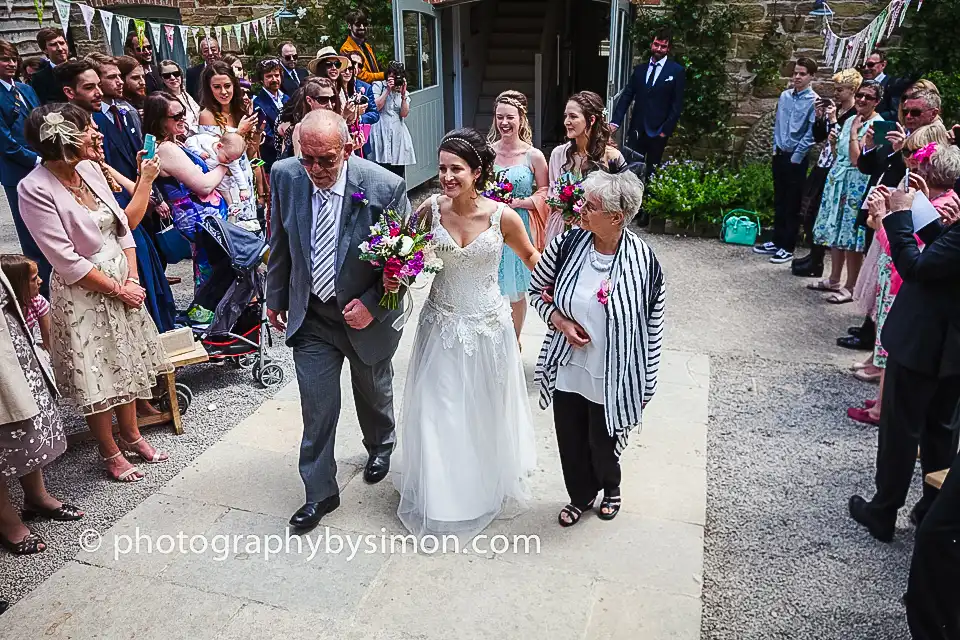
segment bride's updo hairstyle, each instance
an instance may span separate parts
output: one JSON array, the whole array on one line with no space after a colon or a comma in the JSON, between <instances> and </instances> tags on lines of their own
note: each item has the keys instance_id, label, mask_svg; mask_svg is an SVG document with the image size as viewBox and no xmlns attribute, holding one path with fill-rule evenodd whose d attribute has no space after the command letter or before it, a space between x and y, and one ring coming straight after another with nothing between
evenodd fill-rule
<instances>
[{"instance_id":1,"label":"bride's updo hairstyle","mask_svg":"<svg viewBox=\"0 0 960 640\"><path fill-rule=\"evenodd\" d=\"M473 171L479 170L480 174L475 183L475 188L480 191L492 180L493 170L496 155L484 136L474 128L462 128L450 132L444 137L438 149L438 153L444 151L453 154L465 161Z\"/></svg>"}]
</instances>

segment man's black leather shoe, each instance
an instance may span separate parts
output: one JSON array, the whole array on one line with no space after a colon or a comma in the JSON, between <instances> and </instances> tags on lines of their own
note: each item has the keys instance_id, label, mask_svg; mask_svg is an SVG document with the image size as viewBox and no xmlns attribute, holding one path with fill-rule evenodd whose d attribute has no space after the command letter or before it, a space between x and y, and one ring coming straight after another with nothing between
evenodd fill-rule
<instances>
[{"instance_id":1,"label":"man's black leather shoe","mask_svg":"<svg viewBox=\"0 0 960 640\"><path fill-rule=\"evenodd\" d=\"M364 470L364 481L370 484L375 484L384 479L389 471L390 465L390 453L384 454L375 454L370 456Z\"/></svg>"},{"instance_id":2,"label":"man's black leather shoe","mask_svg":"<svg viewBox=\"0 0 960 640\"><path fill-rule=\"evenodd\" d=\"M847 335L852 336L859 336L862 329L862 327L860 326L855 326L853 327L849 327L847 330Z\"/></svg>"},{"instance_id":3,"label":"man's black leather shoe","mask_svg":"<svg viewBox=\"0 0 960 640\"><path fill-rule=\"evenodd\" d=\"M895 520L891 520L888 522L883 522L881 517L872 511L870 505L865 499L858 495L853 495L849 501L849 511L852 518L857 522L867 528L868 532L879 541L887 543L892 542L894 536Z\"/></svg>"},{"instance_id":4,"label":"man's black leather shoe","mask_svg":"<svg viewBox=\"0 0 960 640\"><path fill-rule=\"evenodd\" d=\"M335 510L340 506L340 500L339 495L335 495L320 502L309 502L304 504L290 519L289 524L296 529L305 530L312 529L318 525L322 517Z\"/></svg>"},{"instance_id":5,"label":"man's black leather shoe","mask_svg":"<svg viewBox=\"0 0 960 640\"><path fill-rule=\"evenodd\" d=\"M874 349L874 341L867 342L858 335L849 335L837 339L837 345L841 347L853 350L858 350L869 351Z\"/></svg>"},{"instance_id":6,"label":"man's black leather shoe","mask_svg":"<svg viewBox=\"0 0 960 640\"><path fill-rule=\"evenodd\" d=\"M799 277L822 277L824 268L823 263L814 263L812 255L808 255L802 258L794 259L791 265L792 274Z\"/></svg>"}]
</instances>

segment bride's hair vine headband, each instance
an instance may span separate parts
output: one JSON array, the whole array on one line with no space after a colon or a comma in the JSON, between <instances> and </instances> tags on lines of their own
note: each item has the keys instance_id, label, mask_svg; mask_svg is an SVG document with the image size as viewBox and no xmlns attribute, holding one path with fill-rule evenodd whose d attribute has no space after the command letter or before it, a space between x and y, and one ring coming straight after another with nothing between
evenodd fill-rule
<instances>
[{"instance_id":1,"label":"bride's hair vine headband","mask_svg":"<svg viewBox=\"0 0 960 640\"><path fill-rule=\"evenodd\" d=\"M52 138L57 138L61 145L68 145L74 147L79 147L82 141L82 133L74 123L66 120L60 112L56 111L52 111L43 116L43 123L40 128L40 140L45 141Z\"/></svg>"},{"instance_id":2,"label":"bride's hair vine headband","mask_svg":"<svg viewBox=\"0 0 960 640\"><path fill-rule=\"evenodd\" d=\"M479 153L473 145L473 144L463 138L457 137L449 137L445 138L444 142L451 141L457 141L462 143L468 147L473 152L482 167L484 163Z\"/></svg>"}]
</instances>

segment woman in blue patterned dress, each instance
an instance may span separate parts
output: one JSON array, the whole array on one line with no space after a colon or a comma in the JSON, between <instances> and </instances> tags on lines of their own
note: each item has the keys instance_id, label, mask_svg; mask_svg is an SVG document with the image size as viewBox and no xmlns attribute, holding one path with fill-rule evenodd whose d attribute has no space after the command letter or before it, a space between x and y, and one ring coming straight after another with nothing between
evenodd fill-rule
<instances>
[{"instance_id":1,"label":"woman in blue patterned dress","mask_svg":"<svg viewBox=\"0 0 960 640\"><path fill-rule=\"evenodd\" d=\"M883 118L875 112L883 93L881 85L873 81L865 81L856 92L856 105L857 115L846 122L838 136L831 132L830 143L836 147L836 160L828 176L814 230L814 241L819 245L829 247L831 251L831 274L828 278L808 286L813 289L831 292L826 300L838 304L853 301L852 293L862 264L866 236L865 229L856 223L867 189L870 177L856 169L860 151L860 140L873 122ZM845 286L840 285L844 262L847 266L847 278Z\"/></svg>"},{"instance_id":2,"label":"woman in blue patterned dress","mask_svg":"<svg viewBox=\"0 0 960 640\"><path fill-rule=\"evenodd\" d=\"M545 202L548 182L548 169L547 162L541 151L532 146L532 133L527 114L527 99L521 92L507 90L495 99L495 120L488 137L496 154L495 170L499 176L502 171L504 176L513 186L513 199L507 204L519 214L534 245L540 251L543 247L543 233L548 212ZM512 249L504 245L499 268L499 285L501 293L508 298L511 304L514 327L518 340L525 320L527 304L526 294L530 281L531 273Z\"/></svg>"}]
</instances>

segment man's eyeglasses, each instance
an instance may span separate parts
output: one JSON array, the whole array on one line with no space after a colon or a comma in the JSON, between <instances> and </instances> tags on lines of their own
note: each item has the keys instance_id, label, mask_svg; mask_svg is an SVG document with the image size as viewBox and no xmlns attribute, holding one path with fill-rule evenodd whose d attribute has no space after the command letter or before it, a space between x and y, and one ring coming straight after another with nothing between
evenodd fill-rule
<instances>
[{"instance_id":1,"label":"man's eyeglasses","mask_svg":"<svg viewBox=\"0 0 960 640\"><path fill-rule=\"evenodd\" d=\"M351 26L359 28L364 28L368 26L366 22L360 21L362 22L360 22L355 23Z\"/></svg>"},{"instance_id":2,"label":"man's eyeglasses","mask_svg":"<svg viewBox=\"0 0 960 640\"><path fill-rule=\"evenodd\" d=\"M164 72L160 74L162 78L168 80L174 78L179 78L183 75L180 70L173 70L175 71Z\"/></svg>"},{"instance_id":3,"label":"man's eyeglasses","mask_svg":"<svg viewBox=\"0 0 960 640\"><path fill-rule=\"evenodd\" d=\"M874 94L859 92L855 94L855 98L859 100L877 101L878 99Z\"/></svg>"},{"instance_id":4,"label":"man's eyeglasses","mask_svg":"<svg viewBox=\"0 0 960 640\"><path fill-rule=\"evenodd\" d=\"M290 61L294 61L298 60L298 54L291 54L293 55L288 54L283 56L284 60Z\"/></svg>"},{"instance_id":5,"label":"man's eyeglasses","mask_svg":"<svg viewBox=\"0 0 960 640\"><path fill-rule=\"evenodd\" d=\"M339 159L339 156L334 156L325 158L306 156L301 155L298 159L300 163L304 168L308 169L315 165L327 169L331 169L335 167Z\"/></svg>"},{"instance_id":6,"label":"man's eyeglasses","mask_svg":"<svg viewBox=\"0 0 960 640\"><path fill-rule=\"evenodd\" d=\"M927 109L904 109L903 113L905 117L919 118L923 116Z\"/></svg>"},{"instance_id":7,"label":"man's eyeglasses","mask_svg":"<svg viewBox=\"0 0 960 640\"><path fill-rule=\"evenodd\" d=\"M872 69L878 64L880 63L872 61L868 61L865 63L865 67L869 69Z\"/></svg>"},{"instance_id":8,"label":"man's eyeglasses","mask_svg":"<svg viewBox=\"0 0 960 640\"><path fill-rule=\"evenodd\" d=\"M139 52L147 52L152 51L152 45L148 44L144 44L144 45L138 47L137 50Z\"/></svg>"},{"instance_id":9,"label":"man's eyeglasses","mask_svg":"<svg viewBox=\"0 0 960 640\"><path fill-rule=\"evenodd\" d=\"M168 114L168 118L177 122L184 121L186 117L185 111L181 111L175 114L169 115Z\"/></svg>"}]
</instances>

